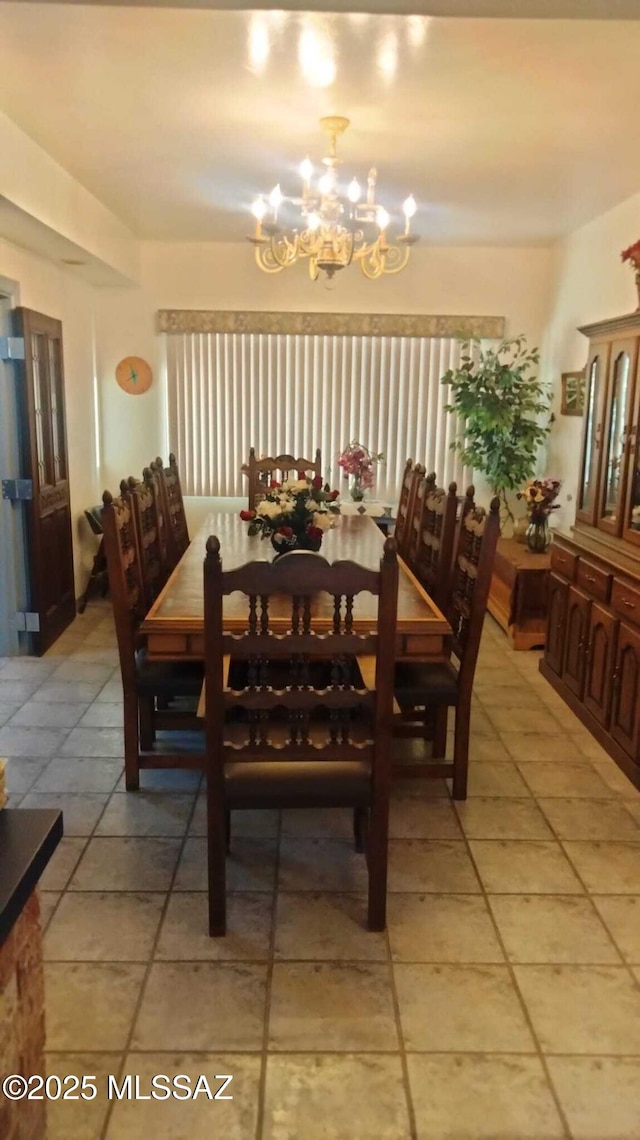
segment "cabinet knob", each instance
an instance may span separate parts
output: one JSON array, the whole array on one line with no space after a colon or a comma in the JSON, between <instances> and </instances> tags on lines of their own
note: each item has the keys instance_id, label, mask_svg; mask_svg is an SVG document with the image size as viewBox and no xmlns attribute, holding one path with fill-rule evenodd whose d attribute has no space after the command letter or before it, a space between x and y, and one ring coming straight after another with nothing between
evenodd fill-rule
<instances>
[{"instance_id":1,"label":"cabinet knob","mask_svg":"<svg viewBox=\"0 0 640 1140\"><path fill-rule=\"evenodd\" d=\"M635 609L635 604L623 598L622 600L622 604L627 608L631 609Z\"/></svg>"},{"instance_id":2,"label":"cabinet knob","mask_svg":"<svg viewBox=\"0 0 640 1140\"><path fill-rule=\"evenodd\" d=\"M595 583L596 580L594 576L589 575L585 575L585 581L591 583L591 584Z\"/></svg>"}]
</instances>

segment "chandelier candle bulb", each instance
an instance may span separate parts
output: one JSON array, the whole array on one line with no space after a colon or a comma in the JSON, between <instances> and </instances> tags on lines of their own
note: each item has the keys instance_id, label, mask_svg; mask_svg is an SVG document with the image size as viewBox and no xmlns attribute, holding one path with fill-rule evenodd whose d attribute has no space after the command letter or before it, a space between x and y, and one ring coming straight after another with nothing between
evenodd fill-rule
<instances>
[{"instance_id":1,"label":"chandelier candle bulb","mask_svg":"<svg viewBox=\"0 0 640 1140\"><path fill-rule=\"evenodd\" d=\"M361 188L356 178L354 177L348 187L348 197L351 203L355 204L359 201L361 194Z\"/></svg>"}]
</instances>

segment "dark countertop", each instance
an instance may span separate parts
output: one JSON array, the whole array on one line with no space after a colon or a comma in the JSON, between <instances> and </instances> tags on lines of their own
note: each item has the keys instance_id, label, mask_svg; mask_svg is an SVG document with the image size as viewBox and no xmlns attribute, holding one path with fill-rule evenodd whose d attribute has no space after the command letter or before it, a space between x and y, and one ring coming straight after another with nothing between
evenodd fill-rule
<instances>
[{"instance_id":1,"label":"dark countertop","mask_svg":"<svg viewBox=\"0 0 640 1140\"><path fill-rule=\"evenodd\" d=\"M0 810L0 945L6 940L48 863L63 834L62 811L49 809L17 809Z\"/></svg>"}]
</instances>

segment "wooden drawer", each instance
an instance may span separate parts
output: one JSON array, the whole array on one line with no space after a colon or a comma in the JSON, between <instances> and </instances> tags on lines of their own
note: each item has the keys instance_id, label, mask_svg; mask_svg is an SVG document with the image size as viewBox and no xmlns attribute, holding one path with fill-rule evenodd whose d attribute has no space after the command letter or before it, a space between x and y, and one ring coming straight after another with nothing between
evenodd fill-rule
<instances>
[{"instance_id":1,"label":"wooden drawer","mask_svg":"<svg viewBox=\"0 0 640 1140\"><path fill-rule=\"evenodd\" d=\"M611 601L611 605L616 614L636 626L640 626L640 592L628 586L624 583L616 579L613 583Z\"/></svg>"},{"instance_id":2,"label":"wooden drawer","mask_svg":"<svg viewBox=\"0 0 640 1140\"><path fill-rule=\"evenodd\" d=\"M577 575L577 582L589 596L596 600L608 602L611 585L611 574L603 570L580 556L578 560Z\"/></svg>"},{"instance_id":3,"label":"wooden drawer","mask_svg":"<svg viewBox=\"0 0 640 1140\"><path fill-rule=\"evenodd\" d=\"M550 548L550 557L551 569L565 578L572 581L574 579L576 568L578 561L578 556L557 545L553 542Z\"/></svg>"}]
</instances>

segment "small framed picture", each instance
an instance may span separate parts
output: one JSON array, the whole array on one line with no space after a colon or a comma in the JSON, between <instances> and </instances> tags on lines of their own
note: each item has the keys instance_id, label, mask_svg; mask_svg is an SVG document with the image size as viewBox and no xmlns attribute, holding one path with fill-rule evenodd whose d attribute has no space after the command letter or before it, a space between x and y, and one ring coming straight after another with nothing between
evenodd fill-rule
<instances>
[{"instance_id":1,"label":"small framed picture","mask_svg":"<svg viewBox=\"0 0 640 1140\"><path fill-rule=\"evenodd\" d=\"M560 414L582 416L584 408L585 369L578 371L565 372L561 376L561 405Z\"/></svg>"}]
</instances>

